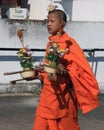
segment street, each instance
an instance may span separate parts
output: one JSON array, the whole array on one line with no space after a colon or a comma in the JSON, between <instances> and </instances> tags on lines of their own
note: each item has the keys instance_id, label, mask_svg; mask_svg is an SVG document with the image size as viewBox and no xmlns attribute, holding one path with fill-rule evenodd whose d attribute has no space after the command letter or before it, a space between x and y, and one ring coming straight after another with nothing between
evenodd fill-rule
<instances>
[{"instance_id":1,"label":"street","mask_svg":"<svg viewBox=\"0 0 104 130\"><path fill-rule=\"evenodd\" d=\"M20 96L0 96L0 130L32 130L34 120L35 110L38 102L39 96L35 95L29 96L24 95ZM104 130L104 96L102 93L99 98L101 104L100 107L91 112L84 116L84 114L83 116L80 110L79 114L79 123L81 127L81 130Z\"/></svg>"}]
</instances>

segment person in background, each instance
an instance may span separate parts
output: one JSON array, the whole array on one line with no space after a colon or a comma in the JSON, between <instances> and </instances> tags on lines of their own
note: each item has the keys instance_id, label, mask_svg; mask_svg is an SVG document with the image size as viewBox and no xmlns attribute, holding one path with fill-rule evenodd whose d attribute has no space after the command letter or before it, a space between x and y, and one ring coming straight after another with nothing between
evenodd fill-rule
<instances>
[{"instance_id":1,"label":"person in background","mask_svg":"<svg viewBox=\"0 0 104 130\"><path fill-rule=\"evenodd\" d=\"M87 60L84 55L83 51L75 40L64 31L64 28L66 24L67 20L67 18L65 12L59 9L50 11L47 17L47 27L48 31L51 35L49 37L49 41L46 47L46 58L49 53L53 44L57 47L64 51L64 55L59 57L58 61L57 68L54 74L49 73L46 71L38 72L34 71L36 72L34 78L38 78L39 79L43 82L43 86L41 92L40 97L35 116L34 127L33 125L33 130L80 130L80 127L78 123L78 109L81 109L83 114L85 114L98 107L99 105L98 97L99 93L99 89L97 81L89 64ZM47 64L47 57L44 62Z\"/></svg>"}]
</instances>

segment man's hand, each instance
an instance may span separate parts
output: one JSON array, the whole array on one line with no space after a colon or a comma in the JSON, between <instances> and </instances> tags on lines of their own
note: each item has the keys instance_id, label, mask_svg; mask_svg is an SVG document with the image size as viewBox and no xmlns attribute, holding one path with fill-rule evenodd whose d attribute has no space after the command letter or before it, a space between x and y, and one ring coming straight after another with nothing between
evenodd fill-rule
<instances>
[{"instance_id":1,"label":"man's hand","mask_svg":"<svg viewBox=\"0 0 104 130\"><path fill-rule=\"evenodd\" d=\"M57 74L55 73L47 73L48 77L49 80L53 81L57 81Z\"/></svg>"},{"instance_id":2,"label":"man's hand","mask_svg":"<svg viewBox=\"0 0 104 130\"><path fill-rule=\"evenodd\" d=\"M56 72L57 73L61 75L63 75L67 73L67 71L64 66L63 64L58 64Z\"/></svg>"},{"instance_id":3,"label":"man's hand","mask_svg":"<svg viewBox=\"0 0 104 130\"><path fill-rule=\"evenodd\" d=\"M53 81L57 81L59 75L62 76L66 74L67 74L67 70L65 68L63 64L60 64L57 66L56 73L47 73L48 77L49 80Z\"/></svg>"}]
</instances>

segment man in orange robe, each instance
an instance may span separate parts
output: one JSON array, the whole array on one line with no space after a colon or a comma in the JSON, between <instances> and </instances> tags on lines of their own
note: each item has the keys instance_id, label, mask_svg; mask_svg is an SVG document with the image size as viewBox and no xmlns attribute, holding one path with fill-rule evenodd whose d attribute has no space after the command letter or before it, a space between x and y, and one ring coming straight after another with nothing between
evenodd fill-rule
<instances>
[{"instance_id":1,"label":"man in orange robe","mask_svg":"<svg viewBox=\"0 0 104 130\"><path fill-rule=\"evenodd\" d=\"M60 10L54 10L50 12L49 12L47 24L47 27L50 34L52 34L49 38L49 43L47 44L46 51L46 56L48 52L50 46L54 41L62 50L66 50L69 49L68 53L67 53L62 57L59 58L59 62L60 66L58 69L60 70L60 73L57 73L54 75L46 73L47 72L38 73L38 78L43 81L43 85L38 106L36 111L36 115L34 123L33 130L80 130L80 128L78 122L78 109L80 108L84 114L94 109L99 106L98 97L99 91L98 84L93 73L91 68L86 59L82 50L74 39L67 35L67 33L63 31L63 29L66 23L66 16L64 12ZM68 70L65 74L64 70Z\"/></svg>"}]
</instances>

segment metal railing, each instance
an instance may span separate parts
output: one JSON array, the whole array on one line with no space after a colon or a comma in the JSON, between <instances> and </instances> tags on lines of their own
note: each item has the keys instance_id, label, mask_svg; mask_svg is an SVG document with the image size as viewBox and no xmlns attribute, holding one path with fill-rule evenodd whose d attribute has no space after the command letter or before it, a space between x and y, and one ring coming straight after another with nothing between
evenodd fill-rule
<instances>
[{"instance_id":1,"label":"metal railing","mask_svg":"<svg viewBox=\"0 0 104 130\"><path fill-rule=\"evenodd\" d=\"M96 76L97 70L98 62L104 62L104 55L102 56L95 56L95 52L103 52L104 50L103 48L94 48L92 49L83 49L84 53L88 54L87 55L86 57L89 62L91 62L91 66L93 70L94 66L94 62L95 63L95 67L94 72ZM0 57L0 61L18 61L19 60L17 56L13 56L12 54L12 56L8 55L1 55ZM0 48L0 51L17 51L21 48ZM40 52L45 52L45 49L33 49L35 48L31 49L31 51ZM43 56L34 56L37 61L41 61L39 60L43 59Z\"/></svg>"},{"instance_id":2,"label":"metal railing","mask_svg":"<svg viewBox=\"0 0 104 130\"><path fill-rule=\"evenodd\" d=\"M83 49L84 52L91 52L100 51L104 51L103 47L102 49L98 48L93 48L95 49ZM0 51L17 51L21 48L0 48ZM33 51L45 51L45 49L30 49Z\"/></svg>"}]
</instances>

